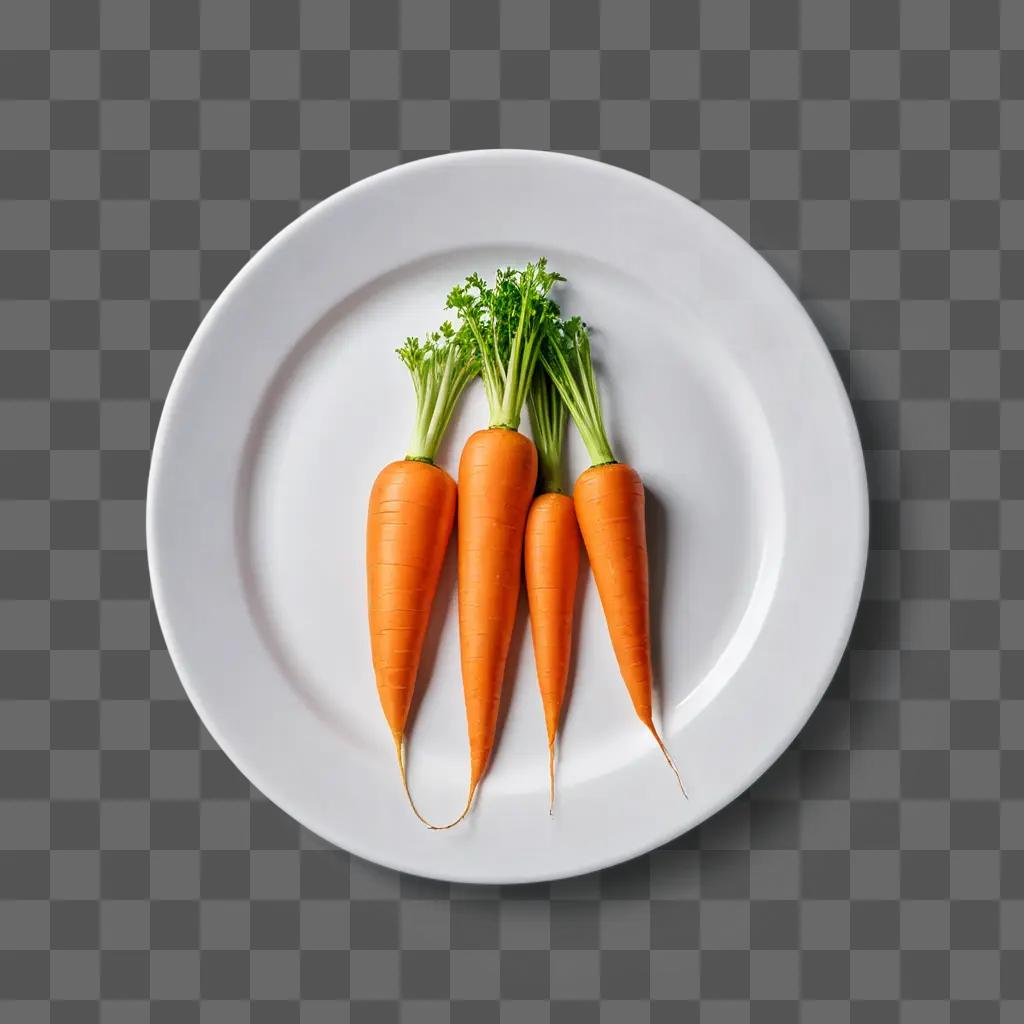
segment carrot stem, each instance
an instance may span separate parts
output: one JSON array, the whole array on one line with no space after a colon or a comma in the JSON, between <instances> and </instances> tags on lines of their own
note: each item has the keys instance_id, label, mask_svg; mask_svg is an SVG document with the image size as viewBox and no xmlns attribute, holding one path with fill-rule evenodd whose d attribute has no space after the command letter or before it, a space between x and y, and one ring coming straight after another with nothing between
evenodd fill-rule
<instances>
[{"instance_id":1,"label":"carrot stem","mask_svg":"<svg viewBox=\"0 0 1024 1024\"><path fill-rule=\"evenodd\" d=\"M438 331L427 334L423 340L410 336L397 353L410 371L416 395L416 413L412 438L406 459L432 463L459 398L466 386L478 374L480 367L472 337L463 327L457 331L446 321Z\"/></svg>"},{"instance_id":2,"label":"carrot stem","mask_svg":"<svg viewBox=\"0 0 1024 1024\"><path fill-rule=\"evenodd\" d=\"M478 352L482 376L490 410L489 426L517 430L545 333L558 316L558 309L548 296L555 283L564 279L558 274L549 270L545 259L541 258L522 269L506 268L497 272L493 288L477 274L470 275L463 284L452 289L447 300L448 308L458 313Z\"/></svg>"},{"instance_id":3,"label":"carrot stem","mask_svg":"<svg viewBox=\"0 0 1024 1024\"><path fill-rule=\"evenodd\" d=\"M594 466L616 462L607 437L591 355L589 334L586 326L578 316L565 321L551 321L539 359L546 373L551 379L573 419Z\"/></svg>"},{"instance_id":4,"label":"carrot stem","mask_svg":"<svg viewBox=\"0 0 1024 1024\"><path fill-rule=\"evenodd\" d=\"M535 376L527 399L533 436L538 452L541 493L563 493L562 453L568 413L557 389L547 373L537 372Z\"/></svg>"}]
</instances>

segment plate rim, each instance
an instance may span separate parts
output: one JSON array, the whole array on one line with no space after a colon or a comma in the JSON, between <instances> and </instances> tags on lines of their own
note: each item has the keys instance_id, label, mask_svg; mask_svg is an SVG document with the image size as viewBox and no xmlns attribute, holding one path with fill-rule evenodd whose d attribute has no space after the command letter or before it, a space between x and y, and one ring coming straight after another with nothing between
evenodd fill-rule
<instances>
[{"instance_id":1,"label":"plate rim","mask_svg":"<svg viewBox=\"0 0 1024 1024\"><path fill-rule=\"evenodd\" d=\"M181 358L166 395L152 448L146 495L146 544L153 602L167 650L186 695L209 734L244 777L294 820L329 844L361 858L397 871L456 884L526 884L574 877L633 860L700 826L737 798L771 767L800 734L831 684L849 643L861 601L869 550L869 492L863 449L848 394L821 333L786 281L758 250L726 223L685 196L645 176L593 159L564 153L525 149L486 149L440 154L389 168L347 186L316 203L273 236L247 260L218 295L197 326ZM403 859L360 847L356 827L341 844L325 835L324 825L315 825L273 795L274 783L265 781L263 771L240 753L205 706L201 693L182 666L185 662L167 604L159 566L155 501L166 459L170 423L206 338L213 332L215 314L230 301L260 265L274 256L308 222L326 214L334 206L358 200L359 194L388 180L417 176L428 165L498 161L523 160L564 164L585 172L608 176L688 208L691 215L711 221L756 257L758 263L769 272L793 312L813 334L832 377L842 424L842 442L850 451L859 499L851 512L849 542L857 555L855 575L843 616L844 628L837 631L827 666L816 685L805 689L803 706L793 708L790 730L782 730L740 786L723 789L723 794L680 828L677 820L667 820L625 854L617 852L580 858L571 869L507 876L467 877L465 873L411 867Z\"/></svg>"}]
</instances>

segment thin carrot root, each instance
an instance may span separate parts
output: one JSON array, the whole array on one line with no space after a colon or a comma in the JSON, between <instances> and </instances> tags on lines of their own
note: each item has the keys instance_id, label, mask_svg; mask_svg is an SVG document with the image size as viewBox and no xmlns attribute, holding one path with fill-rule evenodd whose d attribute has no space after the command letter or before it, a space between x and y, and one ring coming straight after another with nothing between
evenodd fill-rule
<instances>
[{"instance_id":1,"label":"thin carrot root","mask_svg":"<svg viewBox=\"0 0 1024 1024\"><path fill-rule=\"evenodd\" d=\"M451 822L445 825L428 825L433 830L442 831L450 829L462 822L468 814L471 808L478 784L478 781L474 781L471 785L466 804L460 814Z\"/></svg>"},{"instance_id":2,"label":"thin carrot root","mask_svg":"<svg viewBox=\"0 0 1024 1024\"><path fill-rule=\"evenodd\" d=\"M680 790L684 798L688 800L688 794L682 781L678 770L671 756L651 719L643 722L651 733L673 773Z\"/></svg>"},{"instance_id":3,"label":"thin carrot root","mask_svg":"<svg viewBox=\"0 0 1024 1024\"><path fill-rule=\"evenodd\" d=\"M419 812L411 795L408 784L404 748L404 736L395 733L394 740L403 789L411 809L417 819L429 829L436 830L447 828L452 826L438 826L429 821Z\"/></svg>"},{"instance_id":4,"label":"thin carrot root","mask_svg":"<svg viewBox=\"0 0 1024 1024\"><path fill-rule=\"evenodd\" d=\"M434 823L425 818L417 808L413 799L408 785L405 755L405 736L396 732L393 736L395 746L402 785L410 807L417 819L429 829L435 831L444 831L452 828L462 822L466 817L471 809L476 791L479 784L479 778L472 781L466 804L458 816L452 821L446 824L440 825Z\"/></svg>"},{"instance_id":5,"label":"thin carrot root","mask_svg":"<svg viewBox=\"0 0 1024 1024\"><path fill-rule=\"evenodd\" d=\"M549 739L549 816L553 816L553 806L555 794L554 769L555 743L554 738Z\"/></svg>"}]
</instances>

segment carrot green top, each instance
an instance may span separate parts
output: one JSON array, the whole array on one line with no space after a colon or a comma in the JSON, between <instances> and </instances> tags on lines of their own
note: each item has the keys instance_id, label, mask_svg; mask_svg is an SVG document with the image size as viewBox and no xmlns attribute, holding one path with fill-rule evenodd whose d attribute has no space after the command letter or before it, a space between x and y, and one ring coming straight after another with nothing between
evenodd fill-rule
<instances>
[{"instance_id":1,"label":"carrot green top","mask_svg":"<svg viewBox=\"0 0 1024 1024\"><path fill-rule=\"evenodd\" d=\"M522 269L507 268L497 272L494 285L490 287L478 274L469 275L464 284L452 288L446 305L457 313L472 335L480 361L480 369L490 409L490 426L514 430L518 428L546 327L558 317L558 309L548 296L555 282L564 280L559 274L548 270L546 260L541 258Z\"/></svg>"},{"instance_id":2,"label":"carrot green top","mask_svg":"<svg viewBox=\"0 0 1024 1024\"><path fill-rule=\"evenodd\" d=\"M479 364L472 339L464 329L456 330L446 321L438 331L427 334L423 340L410 336L397 353L410 371L416 394L416 419L407 459L432 463L457 402L465 387L479 371Z\"/></svg>"},{"instance_id":3,"label":"carrot green top","mask_svg":"<svg viewBox=\"0 0 1024 1024\"><path fill-rule=\"evenodd\" d=\"M592 465L608 464L615 461L606 433L592 361L588 328L578 316L567 320L554 322L547 332L540 358L545 372L550 378L569 411L587 449Z\"/></svg>"},{"instance_id":4,"label":"carrot green top","mask_svg":"<svg viewBox=\"0 0 1024 1024\"><path fill-rule=\"evenodd\" d=\"M540 488L542 493L562 493L563 488L562 467L562 454L567 416L566 406L548 374L539 369L534 376L530 392L527 399L533 436L538 453L540 475Z\"/></svg>"}]
</instances>

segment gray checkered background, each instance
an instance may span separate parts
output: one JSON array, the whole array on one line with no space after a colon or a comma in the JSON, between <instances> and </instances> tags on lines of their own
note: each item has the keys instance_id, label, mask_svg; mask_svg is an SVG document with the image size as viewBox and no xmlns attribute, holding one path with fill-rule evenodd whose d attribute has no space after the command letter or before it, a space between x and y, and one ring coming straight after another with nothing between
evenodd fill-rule
<instances>
[{"instance_id":1,"label":"gray checkered background","mask_svg":"<svg viewBox=\"0 0 1024 1024\"><path fill-rule=\"evenodd\" d=\"M896 1024L1008 1024L1024 1017L1024 2L1006 0L550 0L0 0L0 778L0 1019L5 1024L338 1024L635 1024ZM178 683L152 612L143 543L148 450L170 379L201 315L250 254L305 208L354 180L430 153L495 145L566 150L632 168L698 201L760 249L806 303L849 386L866 450L872 498L872 546L863 606L849 652L823 704L793 748L734 805L691 834L625 866L568 882L504 889L438 884L394 874L339 852L302 830L243 780L202 730Z\"/></svg>"}]
</instances>

